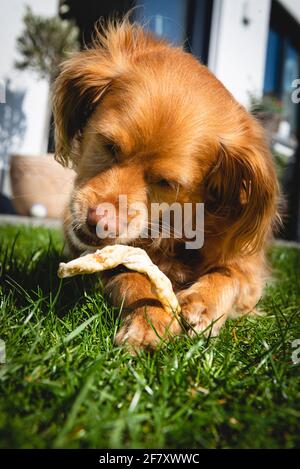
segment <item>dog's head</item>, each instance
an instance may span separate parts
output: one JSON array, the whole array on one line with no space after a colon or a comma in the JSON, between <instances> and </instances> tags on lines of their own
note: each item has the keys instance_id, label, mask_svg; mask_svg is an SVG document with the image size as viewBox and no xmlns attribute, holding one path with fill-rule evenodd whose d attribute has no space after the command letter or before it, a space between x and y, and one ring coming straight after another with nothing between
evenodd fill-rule
<instances>
[{"instance_id":1,"label":"dog's head","mask_svg":"<svg viewBox=\"0 0 300 469\"><path fill-rule=\"evenodd\" d=\"M70 229L74 230L82 245L103 245L96 234L96 226L104 228L112 222L109 207L115 207L116 236L112 242L130 242L138 238L150 221L141 207L148 207L154 202L171 204L175 202L179 204L205 202L205 236L221 240L223 253L234 253L245 249L254 250L261 246L276 210L277 185L272 163L259 126L233 98L217 79L191 55L152 36L140 27L126 22L109 26L104 33L99 33L92 48L79 53L64 63L62 71L54 86L54 109L56 144L56 159L65 165L72 164L78 174L70 206L71 214ZM126 210L126 221L120 212L120 195ZM122 231L127 228L126 237L122 238Z\"/></svg>"}]
</instances>

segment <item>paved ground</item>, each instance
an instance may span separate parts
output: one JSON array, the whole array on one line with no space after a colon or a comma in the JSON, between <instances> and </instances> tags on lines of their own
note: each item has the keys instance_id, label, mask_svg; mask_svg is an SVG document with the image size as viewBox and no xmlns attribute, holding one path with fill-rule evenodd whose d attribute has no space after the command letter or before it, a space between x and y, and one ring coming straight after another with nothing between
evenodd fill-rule
<instances>
[{"instance_id":1,"label":"paved ground","mask_svg":"<svg viewBox=\"0 0 300 469\"><path fill-rule=\"evenodd\" d=\"M0 226L3 225L9 224L16 225L20 224L21 225L39 226L43 226L51 228L59 228L61 225L61 220L57 219L43 218L38 218L22 216L14 215L0 215Z\"/></svg>"}]
</instances>

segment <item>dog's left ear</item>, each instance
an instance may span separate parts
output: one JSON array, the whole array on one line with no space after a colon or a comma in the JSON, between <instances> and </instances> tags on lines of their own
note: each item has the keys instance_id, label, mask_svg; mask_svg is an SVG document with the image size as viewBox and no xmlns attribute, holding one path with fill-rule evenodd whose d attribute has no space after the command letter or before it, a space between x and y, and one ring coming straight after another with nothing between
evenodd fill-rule
<instances>
[{"instance_id":1,"label":"dog's left ear","mask_svg":"<svg viewBox=\"0 0 300 469\"><path fill-rule=\"evenodd\" d=\"M257 252L261 248L272 228L272 224L278 219L277 208L279 192L273 161L264 140L263 132L258 124L254 121L252 125L252 131L247 135L236 138L223 139L220 144L216 162L206 178L205 183L205 204L208 220L211 225L220 229L224 243L222 250L224 255L233 255L244 252L249 253Z\"/></svg>"}]
</instances>

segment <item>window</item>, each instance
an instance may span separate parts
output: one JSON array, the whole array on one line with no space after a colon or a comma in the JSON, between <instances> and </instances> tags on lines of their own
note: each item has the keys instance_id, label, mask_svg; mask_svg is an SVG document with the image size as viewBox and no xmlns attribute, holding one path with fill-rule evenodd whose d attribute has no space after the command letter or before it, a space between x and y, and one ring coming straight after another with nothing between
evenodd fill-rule
<instances>
[{"instance_id":1,"label":"window","mask_svg":"<svg viewBox=\"0 0 300 469\"><path fill-rule=\"evenodd\" d=\"M184 42L186 35L186 27L188 2L181 0L149 0L147 1L137 1L136 18L142 22L140 23L145 23L147 28L154 32L157 36L164 36L174 43L181 44Z\"/></svg>"},{"instance_id":2,"label":"window","mask_svg":"<svg viewBox=\"0 0 300 469\"><path fill-rule=\"evenodd\" d=\"M213 0L113 0L86 0L82 2L75 0L60 0L61 17L70 18L75 20L81 31L82 44L88 44L93 30L94 24L100 17L106 18L115 14L120 17L131 8L136 7L133 11L133 17L142 23L157 35L165 37L174 44L185 44L185 48L201 59L203 63L207 63L211 18L212 14Z\"/></svg>"},{"instance_id":3,"label":"window","mask_svg":"<svg viewBox=\"0 0 300 469\"><path fill-rule=\"evenodd\" d=\"M264 87L264 94L275 97L280 100L283 108L282 118L288 122L290 126L290 136L295 139L299 132L299 106L292 102L291 95L293 91L292 84L293 80L300 77L300 26L277 1L273 1L272 5L270 27L268 42L266 63Z\"/></svg>"},{"instance_id":4,"label":"window","mask_svg":"<svg viewBox=\"0 0 300 469\"><path fill-rule=\"evenodd\" d=\"M145 19L149 29L159 36L165 37L175 44L185 44L185 48L199 58L203 63L207 64L208 56L209 39L212 13L213 4L213 0L137 0L136 5L141 7L136 10L137 19L143 22Z\"/></svg>"}]
</instances>

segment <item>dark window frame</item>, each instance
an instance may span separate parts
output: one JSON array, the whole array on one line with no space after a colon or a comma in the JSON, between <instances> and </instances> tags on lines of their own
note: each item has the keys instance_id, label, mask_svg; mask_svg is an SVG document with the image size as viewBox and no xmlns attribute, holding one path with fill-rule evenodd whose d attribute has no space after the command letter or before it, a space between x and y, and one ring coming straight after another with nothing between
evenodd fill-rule
<instances>
[{"instance_id":1,"label":"dark window frame","mask_svg":"<svg viewBox=\"0 0 300 469\"><path fill-rule=\"evenodd\" d=\"M280 39L279 61L278 68L280 71L279 81L276 85L276 89L273 94L280 100L282 96L284 74L283 71L284 67L285 49L288 41L291 46L297 50L300 58L300 26L298 22L278 0L272 0L269 28L279 35ZM300 141L300 125L298 125L296 133L298 141ZM297 120L300 122L300 107L298 104ZM300 78L300 62L299 64L298 77L294 78Z\"/></svg>"}]
</instances>

